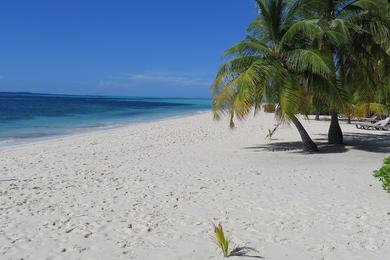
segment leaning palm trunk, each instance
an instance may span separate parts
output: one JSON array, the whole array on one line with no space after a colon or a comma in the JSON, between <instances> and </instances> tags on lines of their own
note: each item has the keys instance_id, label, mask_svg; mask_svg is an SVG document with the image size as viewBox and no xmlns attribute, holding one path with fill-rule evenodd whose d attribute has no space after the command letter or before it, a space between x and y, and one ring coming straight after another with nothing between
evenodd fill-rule
<instances>
[{"instance_id":1,"label":"leaning palm trunk","mask_svg":"<svg viewBox=\"0 0 390 260\"><path fill-rule=\"evenodd\" d=\"M338 115L336 111L332 111L331 116L331 122L328 133L328 143L331 144L342 144L343 142L343 134L339 124Z\"/></svg>"},{"instance_id":2,"label":"leaning palm trunk","mask_svg":"<svg viewBox=\"0 0 390 260\"><path fill-rule=\"evenodd\" d=\"M300 122L296 117L297 116L293 116L291 119L292 123L294 124L298 131L301 137L303 145L303 148L304 152L308 153L312 153L320 151L319 150L316 144L314 143L309 135L303 126Z\"/></svg>"}]
</instances>

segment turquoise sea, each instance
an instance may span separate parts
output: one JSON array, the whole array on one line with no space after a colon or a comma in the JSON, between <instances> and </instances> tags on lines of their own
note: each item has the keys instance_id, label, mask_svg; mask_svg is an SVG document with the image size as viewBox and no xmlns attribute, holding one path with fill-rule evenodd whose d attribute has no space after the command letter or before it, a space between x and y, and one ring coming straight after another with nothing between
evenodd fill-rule
<instances>
[{"instance_id":1,"label":"turquoise sea","mask_svg":"<svg viewBox=\"0 0 390 260\"><path fill-rule=\"evenodd\" d=\"M0 145L3 145L26 142L39 139L46 139L50 137L84 132L93 129L109 128L133 123L156 120L169 117L191 114L209 110L210 108L210 100L206 99L181 99L129 97L89 96L58 95L48 94L16 93L0 92Z\"/></svg>"}]
</instances>

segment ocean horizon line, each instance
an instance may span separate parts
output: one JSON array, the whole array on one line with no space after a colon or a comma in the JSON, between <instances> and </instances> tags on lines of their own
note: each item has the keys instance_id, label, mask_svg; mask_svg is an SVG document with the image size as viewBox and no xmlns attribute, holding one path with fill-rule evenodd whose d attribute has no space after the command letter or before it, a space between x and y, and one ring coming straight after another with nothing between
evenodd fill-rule
<instances>
[{"instance_id":1,"label":"ocean horizon line","mask_svg":"<svg viewBox=\"0 0 390 260\"><path fill-rule=\"evenodd\" d=\"M31 95L35 95L56 96L60 96L67 97L65 96L74 97L94 97L99 98L99 97L120 98L137 98L158 99L188 99L211 100L211 97L184 97L162 96L147 96L133 95L135 96L130 95L126 95L98 94L78 94L72 93L74 94L60 93L52 93L40 92L18 91L0 91L0 94L10 94Z\"/></svg>"}]
</instances>

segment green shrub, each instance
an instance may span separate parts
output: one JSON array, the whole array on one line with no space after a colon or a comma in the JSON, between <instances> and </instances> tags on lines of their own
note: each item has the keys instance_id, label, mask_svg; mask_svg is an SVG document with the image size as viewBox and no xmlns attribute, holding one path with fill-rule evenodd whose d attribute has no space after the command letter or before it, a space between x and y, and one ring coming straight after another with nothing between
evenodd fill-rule
<instances>
[{"instance_id":1,"label":"green shrub","mask_svg":"<svg viewBox=\"0 0 390 260\"><path fill-rule=\"evenodd\" d=\"M379 180L383 182L383 187L386 191L390 192L390 157L388 157L384 159L384 161L383 166L378 170L374 171L374 176L378 178L379 178Z\"/></svg>"}]
</instances>

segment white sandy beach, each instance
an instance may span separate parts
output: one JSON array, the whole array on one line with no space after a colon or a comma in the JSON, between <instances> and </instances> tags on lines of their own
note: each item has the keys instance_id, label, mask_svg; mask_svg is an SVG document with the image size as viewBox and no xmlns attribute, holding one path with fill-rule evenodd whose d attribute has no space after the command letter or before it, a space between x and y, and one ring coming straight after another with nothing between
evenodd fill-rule
<instances>
[{"instance_id":1,"label":"white sandy beach","mask_svg":"<svg viewBox=\"0 0 390 260\"><path fill-rule=\"evenodd\" d=\"M383 190L379 181L373 177L372 171L380 166L384 157L390 153L390 136L386 133L358 130L352 125L341 124L349 147L337 148L321 145L322 153L309 155L301 154L300 149L299 135L293 127L284 126L274 135L275 141L265 141L266 130L274 125L273 114L264 114L239 124L236 130L229 130L227 121L213 122L211 113L197 115L71 136L38 143L0 149L0 259L199 259L223 259L214 242L212 224L221 222L235 246L251 246L259 251L250 253L270 260L343 259L386 260L390 255L390 195ZM311 136L319 142L325 142L329 121L307 121L303 122Z\"/></svg>"}]
</instances>

